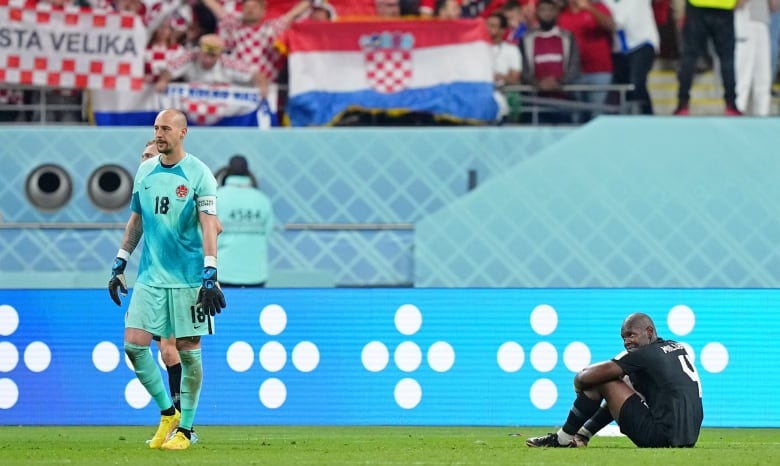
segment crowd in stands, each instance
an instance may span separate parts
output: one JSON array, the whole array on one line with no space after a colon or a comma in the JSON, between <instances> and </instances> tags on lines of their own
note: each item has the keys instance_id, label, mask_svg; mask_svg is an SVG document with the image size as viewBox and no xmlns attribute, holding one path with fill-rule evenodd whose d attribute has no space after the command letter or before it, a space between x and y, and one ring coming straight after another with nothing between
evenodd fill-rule
<instances>
[{"instance_id":1,"label":"crowd in stands","mask_svg":"<svg viewBox=\"0 0 780 466\"><path fill-rule=\"evenodd\" d=\"M565 111L548 115L549 122L583 122L598 114L613 98L607 88L612 84L632 84L628 99L635 103L636 113L651 114L655 113L646 81L659 56L677 62L679 83L677 115L690 114L690 91L695 73L707 69L717 69L723 86L724 115L769 115L780 50L780 0L375 0L375 16L384 18L405 17L484 20L491 36L499 121L506 119L518 102L504 88L519 84L532 86L538 96L594 104L592 112ZM339 11L325 0L302 0L284 14L267 19L267 0L36 0L58 7L69 5L132 12L142 17L149 33L145 59L145 80L161 92L171 81L255 85L264 96L270 83L286 84L286 61L276 42L294 21L339 21ZM0 89L0 122L38 121L37 110L12 111L13 104L33 104L45 93L8 88ZM46 121L77 122L84 120L83 112L56 110L56 104L81 104L83 92L76 89L48 89L44 95L51 112ZM571 93L564 88L571 83L593 88Z\"/></svg>"}]
</instances>

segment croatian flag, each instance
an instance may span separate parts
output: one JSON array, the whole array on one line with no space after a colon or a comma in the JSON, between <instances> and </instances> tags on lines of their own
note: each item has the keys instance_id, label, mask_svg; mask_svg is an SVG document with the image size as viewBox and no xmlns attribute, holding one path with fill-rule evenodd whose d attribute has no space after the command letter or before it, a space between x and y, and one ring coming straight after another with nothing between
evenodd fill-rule
<instances>
[{"instance_id":1,"label":"croatian flag","mask_svg":"<svg viewBox=\"0 0 780 466\"><path fill-rule=\"evenodd\" d=\"M353 110L394 114L413 112L429 113L440 119L463 123L483 123L495 121L498 110L493 97L493 75L489 36L482 20L421 20L415 21L304 22L294 24L288 32L286 40L289 56L289 100L286 111L292 126L326 125L336 123L344 112Z\"/></svg>"}]
</instances>

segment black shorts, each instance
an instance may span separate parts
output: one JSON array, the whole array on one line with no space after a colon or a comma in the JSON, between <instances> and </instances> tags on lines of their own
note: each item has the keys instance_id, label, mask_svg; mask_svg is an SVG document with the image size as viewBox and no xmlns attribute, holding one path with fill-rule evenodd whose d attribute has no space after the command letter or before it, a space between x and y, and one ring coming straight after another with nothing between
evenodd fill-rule
<instances>
[{"instance_id":1,"label":"black shorts","mask_svg":"<svg viewBox=\"0 0 780 466\"><path fill-rule=\"evenodd\" d=\"M643 448L658 448L671 446L664 428L657 423L653 417L647 404L643 401L639 395L635 394L627 398L620 411L619 418L617 421L621 432L634 442L636 446Z\"/></svg>"}]
</instances>

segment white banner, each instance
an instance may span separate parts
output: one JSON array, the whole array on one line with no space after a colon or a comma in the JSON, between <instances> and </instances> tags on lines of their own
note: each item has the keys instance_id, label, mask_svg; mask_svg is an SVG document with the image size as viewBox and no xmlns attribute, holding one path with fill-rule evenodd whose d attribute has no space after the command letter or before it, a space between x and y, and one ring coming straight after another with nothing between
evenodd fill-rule
<instances>
[{"instance_id":1,"label":"white banner","mask_svg":"<svg viewBox=\"0 0 780 466\"><path fill-rule=\"evenodd\" d=\"M132 90L143 88L144 66L144 51L146 43L146 30L139 16L71 7L54 11L49 4L40 4L35 7L20 7L10 5L8 0L0 0L0 82L51 87Z\"/></svg>"},{"instance_id":2,"label":"white banner","mask_svg":"<svg viewBox=\"0 0 780 466\"><path fill-rule=\"evenodd\" d=\"M176 108L185 113L190 123L197 125L250 126L266 129L278 125L277 111L278 87L274 84L270 85L266 98L262 97L256 87L249 87L213 84L183 83L170 83L164 93L159 93L150 85L145 86L140 92L122 92L106 90L95 90L91 92L92 110L92 118L97 125L141 126L151 126L158 112L167 108Z\"/></svg>"}]
</instances>

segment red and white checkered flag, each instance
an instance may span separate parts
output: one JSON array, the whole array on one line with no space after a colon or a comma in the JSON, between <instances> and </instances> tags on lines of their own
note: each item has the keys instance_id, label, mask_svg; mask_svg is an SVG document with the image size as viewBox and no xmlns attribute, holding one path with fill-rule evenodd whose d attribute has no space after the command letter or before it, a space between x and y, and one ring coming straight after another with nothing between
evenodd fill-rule
<instances>
[{"instance_id":1,"label":"red and white checkered flag","mask_svg":"<svg viewBox=\"0 0 780 466\"><path fill-rule=\"evenodd\" d=\"M412 80L412 50L413 40L410 35L396 32L382 32L384 33L361 37L360 41L364 54L366 70L366 77L370 86L376 91L382 93L394 93L406 89Z\"/></svg>"},{"instance_id":2,"label":"red and white checkered flag","mask_svg":"<svg viewBox=\"0 0 780 466\"><path fill-rule=\"evenodd\" d=\"M141 89L143 85L144 59L146 32L140 17L133 15L71 7L55 9L49 4L39 4L34 7L13 6L9 0L0 0L0 23L17 31L10 38L13 43L8 47L0 48L0 82L62 88L79 88L133 90Z\"/></svg>"}]
</instances>

